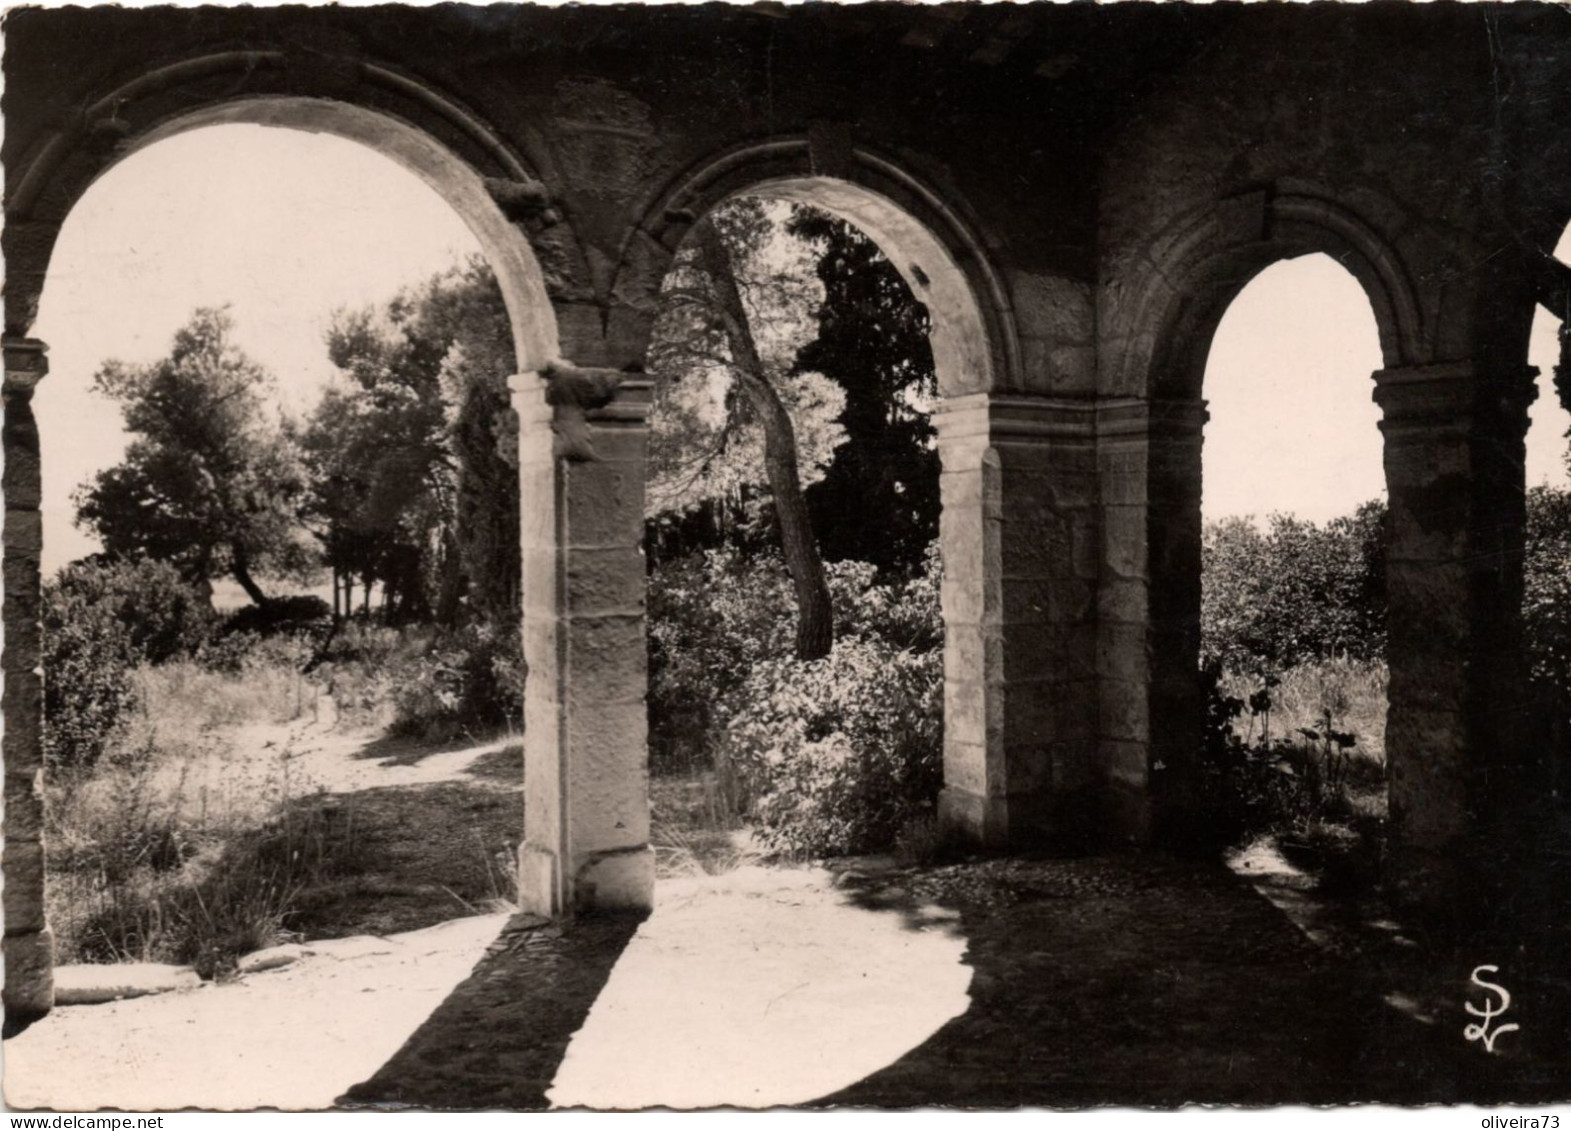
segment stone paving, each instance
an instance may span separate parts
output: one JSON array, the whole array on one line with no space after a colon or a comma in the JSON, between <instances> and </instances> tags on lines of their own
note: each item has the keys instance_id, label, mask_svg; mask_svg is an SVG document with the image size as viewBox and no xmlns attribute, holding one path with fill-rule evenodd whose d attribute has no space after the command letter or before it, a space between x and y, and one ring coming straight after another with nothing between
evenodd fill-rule
<instances>
[{"instance_id":1,"label":"stone paving","mask_svg":"<svg viewBox=\"0 0 1571 1131\"><path fill-rule=\"evenodd\" d=\"M934 905L957 911L972 973L969 1006L918 1046L857 1082L811 1102L816 1105L975 1107L1386 1102L1403 1104L1564 1099L1571 1095L1567 1066L1518 1056L1505 1039L1496 1057L1462 1038L1464 986L1458 985L1452 1013L1419 1018L1388 1003L1381 969L1315 944L1252 887L1216 863L1131 854L1090 859L1000 860L906 871L877 862L855 862L838 868L839 894L871 913L904 915L911 930L931 929ZM522 918L386 1067L343 1099L349 1105L542 1108L565 1052L640 922L635 918L598 917L561 928ZM669 1040L684 1040L682 1017L671 1016ZM826 1032L843 1022L830 1007L821 1018Z\"/></svg>"}]
</instances>

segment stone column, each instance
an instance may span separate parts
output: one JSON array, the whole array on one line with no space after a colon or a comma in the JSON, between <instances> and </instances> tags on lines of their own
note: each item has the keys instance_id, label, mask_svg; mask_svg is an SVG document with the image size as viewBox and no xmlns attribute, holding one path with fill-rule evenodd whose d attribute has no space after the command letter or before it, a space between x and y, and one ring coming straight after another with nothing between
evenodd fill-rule
<instances>
[{"instance_id":1,"label":"stone column","mask_svg":"<svg viewBox=\"0 0 1571 1131\"><path fill-rule=\"evenodd\" d=\"M4 725L4 997L6 1029L11 1032L46 1013L53 1006L53 937L45 918L42 773L42 685L40 643L41 476L39 438L31 404L34 388L47 371L46 345L30 338L4 339L4 598L3 703Z\"/></svg>"},{"instance_id":2,"label":"stone column","mask_svg":"<svg viewBox=\"0 0 1571 1131\"><path fill-rule=\"evenodd\" d=\"M583 411L548 404L548 380L526 373L510 382L520 425L524 656L527 666L525 702L525 836L519 859L520 900L526 909L551 916L587 909L646 909L652 906L654 868L649 836L646 691L645 564L642 550L649 383L625 380L608 405Z\"/></svg>"},{"instance_id":3,"label":"stone column","mask_svg":"<svg viewBox=\"0 0 1571 1131\"><path fill-rule=\"evenodd\" d=\"M1375 398L1382 409L1389 510L1386 544L1389 676L1386 745L1390 800L1387 876L1397 897L1414 907L1449 917L1484 896L1479 887L1512 847L1515 808L1531 788L1533 753L1516 741L1530 702L1520 655L1526 410L1535 392L1532 369L1485 373L1472 361L1377 371Z\"/></svg>"},{"instance_id":4,"label":"stone column","mask_svg":"<svg viewBox=\"0 0 1571 1131\"><path fill-rule=\"evenodd\" d=\"M945 625L945 784L940 803L941 820L984 846L1005 847L1092 831L1096 718L1094 610L1098 547L1093 401L1077 399L977 394L946 400L934 417L942 463L941 541L944 563L942 602Z\"/></svg>"},{"instance_id":5,"label":"stone column","mask_svg":"<svg viewBox=\"0 0 1571 1131\"><path fill-rule=\"evenodd\" d=\"M1185 784L1201 739L1204 704L1199 680L1202 444L1207 412L1203 400L1116 400L1104 401L1099 410L1098 441L1103 533L1102 568L1099 592L1100 770L1106 782L1109 824L1116 833L1132 841L1150 840L1159 824L1181 823L1187 810Z\"/></svg>"}]
</instances>

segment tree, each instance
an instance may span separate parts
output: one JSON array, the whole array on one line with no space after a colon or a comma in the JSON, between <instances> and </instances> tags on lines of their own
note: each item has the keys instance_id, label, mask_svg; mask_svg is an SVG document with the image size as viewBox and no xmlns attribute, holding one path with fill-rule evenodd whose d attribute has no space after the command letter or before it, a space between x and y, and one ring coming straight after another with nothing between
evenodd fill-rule
<instances>
[{"instance_id":1,"label":"tree","mask_svg":"<svg viewBox=\"0 0 1571 1131\"><path fill-rule=\"evenodd\" d=\"M336 575L382 583L389 608L396 616L456 621L464 598L481 614L501 616L516 611L519 603L518 499L516 421L509 405L505 379L513 368L510 328L500 290L485 261L477 258L405 290L380 308L336 312L327 335L329 355L346 379L326 392L311 414L300 438L314 476L304 518L323 544Z\"/></svg>"},{"instance_id":2,"label":"tree","mask_svg":"<svg viewBox=\"0 0 1571 1131\"><path fill-rule=\"evenodd\" d=\"M798 327L806 310L801 274L779 269L782 250L772 246L776 227L761 201L744 199L710 213L695 226L668 279L664 294L669 314L656 336L650 359L668 389L685 380L690 392L699 382L722 408L705 420L690 400L673 415L677 426L656 424L656 439L683 436L677 459L657 460L654 495L680 498L722 465L736 435L752 426L762 438L763 469L798 610L795 650L800 659L816 659L828 654L834 642L833 613L822 561L804 494L799 443L790 403L811 402L812 378L791 381L793 310ZM829 403L819 382L817 403Z\"/></svg>"},{"instance_id":3,"label":"tree","mask_svg":"<svg viewBox=\"0 0 1571 1131\"><path fill-rule=\"evenodd\" d=\"M176 333L169 356L146 366L108 360L94 376L94 389L119 401L132 439L122 463L99 473L76 493L77 522L97 534L109 554L173 562L187 579L204 583L224 574L231 574L257 606L267 602L257 575L305 575L312 567L311 556L299 538L295 514L305 479L297 450L268 403L275 390L271 376L230 341L234 323L226 308L202 308Z\"/></svg>"},{"instance_id":4,"label":"tree","mask_svg":"<svg viewBox=\"0 0 1571 1131\"><path fill-rule=\"evenodd\" d=\"M927 308L914 297L897 270L872 239L855 227L819 209L796 206L786 229L811 245L823 291L816 336L796 356L795 371L821 373L845 391L841 420L847 440L822 480L807 491L817 536L826 559L868 561L888 572L909 573L920 568L925 548L937 537L939 513L939 463L929 411L938 391L929 335L931 323Z\"/></svg>"}]
</instances>

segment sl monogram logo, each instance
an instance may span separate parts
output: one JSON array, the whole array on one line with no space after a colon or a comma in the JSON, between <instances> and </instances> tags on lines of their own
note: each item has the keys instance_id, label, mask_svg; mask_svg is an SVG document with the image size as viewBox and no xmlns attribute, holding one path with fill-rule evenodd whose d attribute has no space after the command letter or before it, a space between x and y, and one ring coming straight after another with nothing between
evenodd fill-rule
<instances>
[{"instance_id":1,"label":"sl monogram logo","mask_svg":"<svg viewBox=\"0 0 1571 1131\"><path fill-rule=\"evenodd\" d=\"M1482 1008L1475 1007L1471 1001L1464 1001L1464 1008L1470 1015L1483 1019L1480 1023L1464 1025L1464 1038L1469 1041L1481 1041L1487 1052L1494 1053L1494 1041L1503 1033L1521 1029L1517 1023L1498 1024L1491 1032L1490 1024L1493 1019L1503 1014L1510 1008L1511 996L1504 987L1487 981L1480 977L1481 972L1493 975L1498 974L1498 967L1493 965L1481 965L1472 970L1471 981L1485 991L1486 997ZM1489 997L1489 993L1496 993L1501 997L1497 1008Z\"/></svg>"}]
</instances>

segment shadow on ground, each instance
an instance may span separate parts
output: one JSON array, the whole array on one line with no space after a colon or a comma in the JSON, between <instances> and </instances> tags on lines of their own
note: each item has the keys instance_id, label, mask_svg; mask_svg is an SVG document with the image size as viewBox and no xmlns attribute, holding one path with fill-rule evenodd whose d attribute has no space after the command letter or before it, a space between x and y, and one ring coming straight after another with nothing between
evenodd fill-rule
<instances>
[{"instance_id":1,"label":"shadow on ground","mask_svg":"<svg viewBox=\"0 0 1571 1131\"><path fill-rule=\"evenodd\" d=\"M871 913L900 915L911 931L935 929L934 907L958 912L972 974L969 1007L919 1046L858 1082L808 1105L898 1108L925 1106L1077 1108L1104 1105L1534 1102L1571 1097L1566 1063L1531 1059L1505 1038L1496 1056L1462 1037L1468 988L1447 961L1431 980L1456 986L1449 1010L1422 1020L1390 1003L1382 965L1314 944L1249 884L1216 863L1134 854L1080 859L1009 859L909 869L863 860L836 869L843 896ZM350 1091L343 1104L540 1109L569 1045L639 924L634 918L584 918L561 928L519 917L474 972L374 1077ZM681 1018L671 1017L669 1040L683 1040ZM827 1031L838 1023L832 1006L822 1016Z\"/></svg>"},{"instance_id":2,"label":"shadow on ground","mask_svg":"<svg viewBox=\"0 0 1571 1131\"><path fill-rule=\"evenodd\" d=\"M899 909L920 925L919 906L928 899L960 910L974 973L971 1007L917 1050L819 1104L900 1107L931 1103L975 1107L1135 1105L1526 1102L1571 1096L1567 1065L1489 1053L1463 1038L1467 987L1450 960L1429 961L1430 980L1456 986L1449 1012L1421 1021L1386 1002L1385 968L1316 946L1248 885L1214 864L1154 856L1129 856L1071 860L1008 860L903 874L849 869L842 880L856 902L871 909Z\"/></svg>"},{"instance_id":3,"label":"shadow on ground","mask_svg":"<svg viewBox=\"0 0 1571 1131\"><path fill-rule=\"evenodd\" d=\"M549 1107L546 1097L573 1034L578 1030L643 918L634 916L585 916L565 925L554 925L531 915L517 915L473 972L373 1077L348 1091L339 1106L536 1110Z\"/></svg>"}]
</instances>

